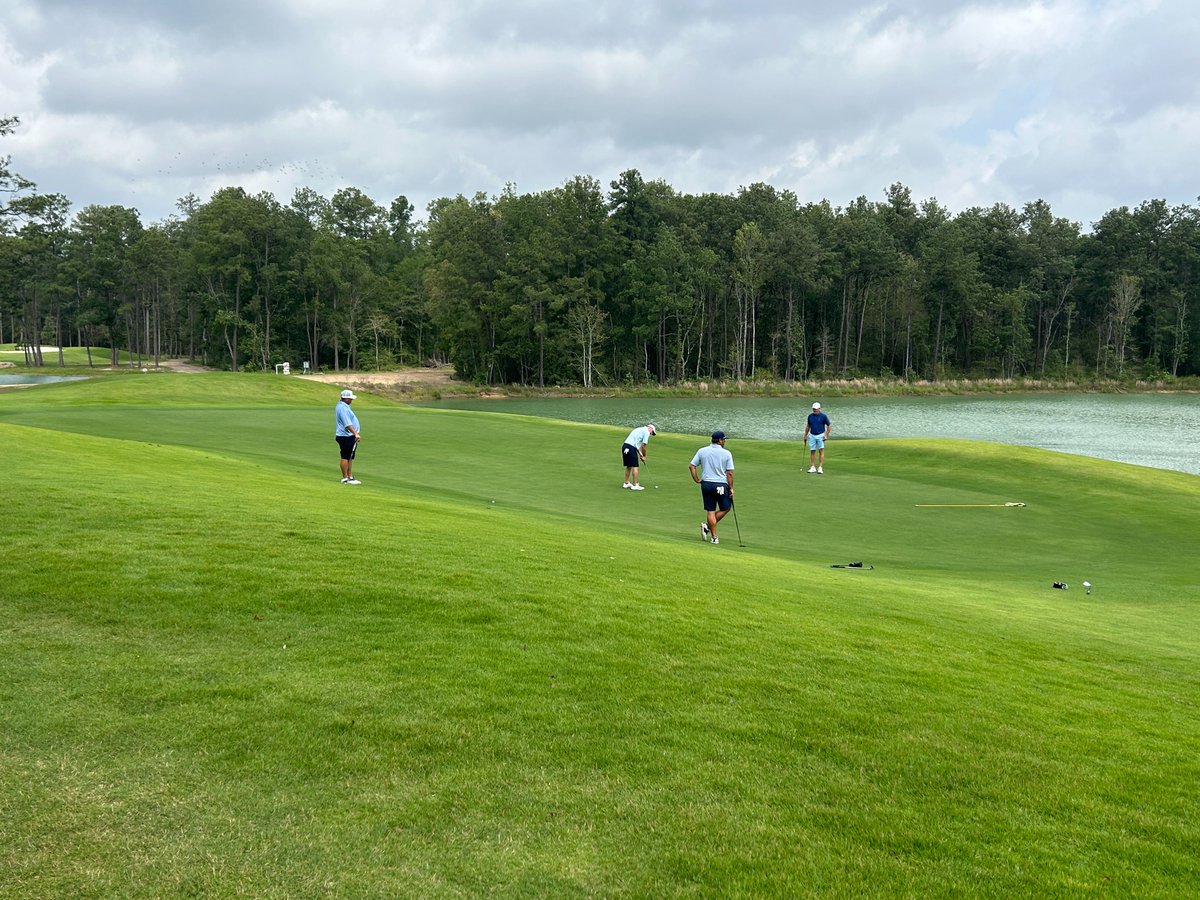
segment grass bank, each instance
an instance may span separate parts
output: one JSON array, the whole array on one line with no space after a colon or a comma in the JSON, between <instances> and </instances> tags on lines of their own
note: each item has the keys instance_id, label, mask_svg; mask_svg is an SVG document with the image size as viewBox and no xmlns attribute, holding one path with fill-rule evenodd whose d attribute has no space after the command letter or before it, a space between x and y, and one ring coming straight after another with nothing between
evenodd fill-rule
<instances>
[{"instance_id":1,"label":"grass bank","mask_svg":"<svg viewBox=\"0 0 1200 900\"><path fill-rule=\"evenodd\" d=\"M419 382L377 386L376 393L402 401L437 400L454 396L533 397L603 397L656 398L803 397L976 396L1046 393L1200 393L1200 378L1175 378L1110 380L1106 379L1033 379L957 378L934 381L869 378L837 378L785 381L692 380L664 385L653 383L632 383L600 386L587 389L577 385L554 385L542 387L519 385L480 386L458 381L433 385Z\"/></svg>"},{"instance_id":2,"label":"grass bank","mask_svg":"<svg viewBox=\"0 0 1200 900\"><path fill-rule=\"evenodd\" d=\"M796 444L734 442L742 549L727 518L718 548L699 542L699 498L686 473L695 438L658 436L640 495L619 489L617 429L501 415L412 408L370 395L355 403L364 431L356 489L338 484L330 386L264 375L115 376L0 395L0 446L22 473L5 512L0 603L0 871L12 896L122 895L673 896L895 895L1188 896L1197 882L1198 594L1200 562L1184 549L1200 512L1200 478L1042 452L959 442L854 441L826 478L804 477ZM1012 502L1026 507L924 508L915 504ZM829 568L863 559L874 571Z\"/></svg>"}]
</instances>

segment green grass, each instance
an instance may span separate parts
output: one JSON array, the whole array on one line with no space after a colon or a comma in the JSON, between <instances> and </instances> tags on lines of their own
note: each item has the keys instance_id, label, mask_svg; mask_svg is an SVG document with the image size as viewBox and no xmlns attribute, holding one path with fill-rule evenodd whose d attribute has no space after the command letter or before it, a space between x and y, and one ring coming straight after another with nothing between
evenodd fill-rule
<instances>
[{"instance_id":1,"label":"green grass","mask_svg":"<svg viewBox=\"0 0 1200 900\"><path fill-rule=\"evenodd\" d=\"M124 375L0 395L0 446L9 462L0 584L0 878L7 896L795 896L1191 896L1198 879L1199 565L1190 547L1200 511L1200 478L1038 451L958 442L853 441L831 447L827 477L806 476L800 445L734 441L743 550L727 517L719 548L699 542L699 497L686 472L695 437L655 437L641 495L619 489L619 430L502 415L409 408L364 395L355 405L364 429L355 489L338 485L331 387L289 378L215 375ZM915 503L976 503L1024 500L1025 509L919 509ZM855 559L876 565L872 572L828 568Z\"/></svg>"},{"instance_id":2,"label":"green grass","mask_svg":"<svg viewBox=\"0 0 1200 900\"><path fill-rule=\"evenodd\" d=\"M44 365L40 367L26 365L26 354L16 343L0 344L0 362L12 363L12 367L6 367L9 373L17 372L52 375L60 374L60 354L58 348L43 345L42 357ZM64 347L62 351L61 368L89 371L88 347ZM112 349L105 347L91 347L91 368L102 369L112 365ZM118 354L118 365L126 367L135 365L136 357L132 357L127 351L121 350ZM151 361L141 364L153 366L152 357L142 357ZM4 372L5 368L0 368L0 375Z\"/></svg>"}]
</instances>

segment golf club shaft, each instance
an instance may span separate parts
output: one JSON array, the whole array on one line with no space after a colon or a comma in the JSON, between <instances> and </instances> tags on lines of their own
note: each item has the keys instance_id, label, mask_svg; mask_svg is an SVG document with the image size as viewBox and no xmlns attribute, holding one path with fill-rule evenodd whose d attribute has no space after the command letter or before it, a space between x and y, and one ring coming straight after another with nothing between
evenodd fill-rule
<instances>
[{"instance_id":1,"label":"golf club shaft","mask_svg":"<svg viewBox=\"0 0 1200 900\"><path fill-rule=\"evenodd\" d=\"M739 546L745 547L740 531L740 522L739 524L736 508L736 504L731 495L731 510L732 510L735 522L735 528L738 534Z\"/></svg>"},{"instance_id":2,"label":"golf club shaft","mask_svg":"<svg viewBox=\"0 0 1200 900\"><path fill-rule=\"evenodd\" d=\"M1007 503L989 504L915 504L914 506L920 508L1012 508L1024 507L1026 504L1022 502L1005 502Z\"/></svg>"}]
</instances>

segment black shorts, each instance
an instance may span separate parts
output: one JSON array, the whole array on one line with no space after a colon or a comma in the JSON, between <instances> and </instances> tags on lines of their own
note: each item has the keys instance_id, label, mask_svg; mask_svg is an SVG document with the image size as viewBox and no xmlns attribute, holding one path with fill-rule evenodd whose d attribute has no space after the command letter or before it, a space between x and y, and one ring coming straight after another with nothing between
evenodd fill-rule
<instances>
[{"instance_id":1,"label":"black shorts","mask_svg":"<svg viewBox=\"0 0 1200 900\"><path fill-rule=\"evenodd\" d=\"M732 502L728 484L704 481L701 484L704 509L708 511L726 510L730 509Z\"/></svg>"},{"instance_id":2,"label":"black shorts","mask_svg":"<svg viewBox=\"0 0 1200 900\"><path fill-rule=\"evenodd\" d=\"M625 467L636 468L640 468L640 455L637 448L627 443L622 445L622 462Z\"/></svg>"},{"instance_id":3,"label":"black shorts","mask_svg":"<svg viewBox=\"0 0 1200 900\"><path fill-rule=\"evenodd\" d=\"M354 459L358 442L354 435L344 436L339 436L334 437L339 446L341 459L350 460Z\"/></svg>"}]
</instances>

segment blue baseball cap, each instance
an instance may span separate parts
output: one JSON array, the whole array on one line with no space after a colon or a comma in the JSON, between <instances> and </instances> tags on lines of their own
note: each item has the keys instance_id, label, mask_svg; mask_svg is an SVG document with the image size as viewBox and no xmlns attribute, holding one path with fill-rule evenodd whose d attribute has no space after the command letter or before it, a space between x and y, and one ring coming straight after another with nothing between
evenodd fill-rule
<instances>
[{"instance_id":1,"label":"blue baseball cap","mask_svg":"<svg viewBox=\"0 0 1200 900\"><path fill-rule=\"evenodd\" d=\"M712 442L717 442L725 439L727 437L723 431L718 430L713 432L711 438Z\"/></svg>"}]
</instances>

